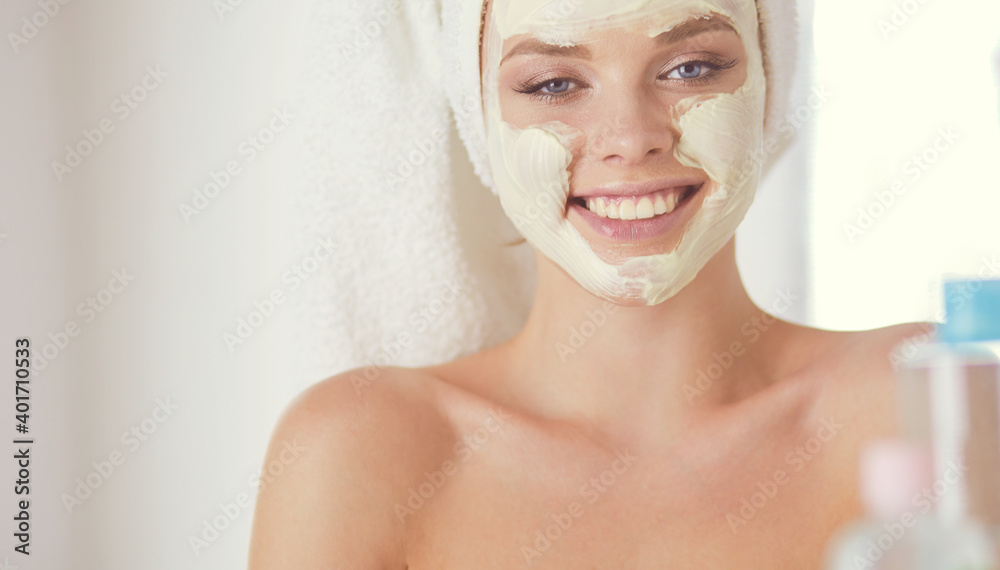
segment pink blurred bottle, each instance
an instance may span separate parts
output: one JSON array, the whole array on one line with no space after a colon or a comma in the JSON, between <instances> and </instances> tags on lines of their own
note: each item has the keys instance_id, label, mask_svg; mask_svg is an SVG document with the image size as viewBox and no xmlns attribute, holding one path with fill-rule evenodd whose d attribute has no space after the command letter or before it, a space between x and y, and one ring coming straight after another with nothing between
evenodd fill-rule
<instances>
[{"instance_id":1,"label":"pink blurred bottle","mask_svg":"<svg viewBox=\"0 0 1000 570\"><path fill-rule=\"evenodd\" d=\"M868 444L860 459L860 492L868 517L844 529L831 543L828 554L827 570L998 570L991 536L986 528L971 521L961 521L945 524L934 513L934 464L930 448L922 443L904 440L879 440Z\"/></svg>"}]
</instances>

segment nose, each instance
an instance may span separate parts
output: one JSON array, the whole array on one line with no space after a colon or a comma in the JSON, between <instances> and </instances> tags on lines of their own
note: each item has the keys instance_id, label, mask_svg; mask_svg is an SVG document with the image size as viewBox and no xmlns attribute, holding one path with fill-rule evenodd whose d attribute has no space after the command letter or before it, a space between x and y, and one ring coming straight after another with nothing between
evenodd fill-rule
<instances>
[{"instance_id":1,"label":"nose","mask_svg":"<svg viewBox=\"0 0 1000 570\"><path fill-rule=\"evenodd\" d=\"M670 122L670 108L653 93L641 88L625 89L611 89L600 98L595 109L595 127L588 138L590 156L609 164L620 166L634 166L671 153L678 136Z\"/></svg>"}]
</instances>

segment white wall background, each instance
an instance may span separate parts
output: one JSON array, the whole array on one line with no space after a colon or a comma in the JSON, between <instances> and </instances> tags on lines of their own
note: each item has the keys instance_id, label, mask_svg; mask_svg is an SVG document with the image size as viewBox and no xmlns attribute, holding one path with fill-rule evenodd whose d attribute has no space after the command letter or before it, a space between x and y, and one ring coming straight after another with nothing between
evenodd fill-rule
<instances>
[{"instance_id":1,"label":"white wall background","mask_svg":"<svg viewBox=\"0 0 1000 570\"><path fill-rule=\"evenodd\" d=\"M301 256L289 250L285 195L292 124L250 162L239 152L241 141L268 126L273 110L288 104L292 70L288 65L302 24L294 2L246 2L220 17L211 2L69 2L16 53L6 38L42 8L33 0L17 0L0 4L0 75L2 79L0 158L0 338L5 386L11 386L14 340L25 335L54 357L32 380L31 545L30 559L13 552L13 444L0 442L0 512L0 568L6 560L21 569L87 568L92 569L244 568L251 515L246 509L197 556L188 542L242 493L254 497L250 477L259 469L265 444L282 405L292 396L294 379L285 376L287 350L280 310L231 354L223 339ZM102 118L110 118L115 129L60 183L50 166L82 139L81 130L97 128ZM178 209L233 159L243 170L200 214L186 222ZM107 285L114 271L123 269L135 279L90 321L76 307ZM100 486L69 513L61 500L116 450L125 460L107 477L91 476ZM148 66L161 68L167 75L124 120L113 107L118 98L142 83ZM13 440L13 387L0 395L1 441ZM159 398L178 406L161 424L152 419ZM72 320L80 331L60 348L52 339ZM134 425L146 438L137 448L120 437Z\"/></svg>"},{"instance_id":2,"label":"white wall background","mask_svg":"<svg viewBox=\"0 0 1000 570\"><path fill-rule=\"evenodd\" d=\"M108 0L67 3L23 46L0 45L0 126L0 350L13 357L14 339L28 336L41 356L32 384L31 560L13 553L13 444L0 444L0 512L0 569L5 557L19 568L245 568L252 504L227 522L222 508L255 491L251 478L259 470L265 444L279 412L304 383L293 372L287 312L281 304L245 343L229 348L224 338L302 257L288 213L295 120L249 163L240 143L267 126L275 110L289 105L305 2L227 2L237 7L220 15L216 2L134 3ZM930 310L926 282L940 271L975 271L982 255L997 253L997 92L988 64L998 37L999 6L991 0L928 0L886 41L877 22L892 15L893 1L816 0L816 74L801 77L792 109L807 107L812 87L828 87L836 96L803 120L797 142L762 189L738 239L740 267L754 299L765 306L783 286L804 294L788 318L834 328L862 328L924 318ZM842 227L895 178L904 176L903 163L949 125L963 138L853 244ZM60 183L50 165L107 117L115 129ZM200 214L186 221L178 209L234 159L242 171ZM76 309L123 269L135 279L91 320ZM116 99L141 84L149 65L167 75L124 120L116 111ZM35 0L15 0L0 5L0 32L20 33L24 21L42 10ZM0 394L0 436L13 437L13 389ZM89 476L101 485L69 513L62 500ZM150 432L136 449L121 439L123 432L145 425ZM117 450L125 460L105 477L95 468ZM178 406L162 423L152 419L158 399ZM216 536L204 534L206 522L229 525ZM71 321L80 328L76 337L59 337ZM190 538L212 539L195 553ZM811 22L811 7L804 3L803 23ZM812 43L808 24L802 42ZM13 377L9 363L0 373Z\"/></svg>"},{"instance_id":3,"label":"white wall background","mask_svg":"<svg viewBox=\"0 0 1000 570\"><path fill-rule=\"evenodd\" d=\"M935 284L943 273L1000 277L1000 171L1000 124L997 119L998 97L993 54L1000 40L1000 3L992 0L822 0L816 4L816 80L833 93L832 103L822 108L817 117L817 144L811 208L811 322L835 329L869 328L901 322L936 319L940 305ZM950 145L941 140L933 149L942 129L961 137Z\"/></svg>"}]
</instances>

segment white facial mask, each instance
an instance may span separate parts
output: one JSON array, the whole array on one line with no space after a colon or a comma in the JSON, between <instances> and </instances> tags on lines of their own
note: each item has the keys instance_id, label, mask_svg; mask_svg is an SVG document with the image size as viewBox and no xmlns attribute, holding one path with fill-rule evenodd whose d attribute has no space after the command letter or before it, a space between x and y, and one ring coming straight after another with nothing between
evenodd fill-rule
<instances>
[{"instance_id":1,"label":"white facial mask","mask_svg":"<svg viewBox=\"0 0 1000 570\"><path fill-rule=\"evenodd\" d=\"M672 297L693 280L704 265L732 238L753 200L759 180L761 166L753 159L762 155L765 79L757 29L756 6L752 0L565 0L539 5L538 0L494 0L484 38L483 91L490 167L503 208L525 239L592 293L611 302L656 305ZM714 14L728 18L742 38L747 60L747 79L733 94L698 95L680 100L673 108L667 109L673 130L681 135L674 142L673 153L680 165L701 170L710 178L700 192L710 192L686 227L679 246L673 251L629 258L618 266L603 261L566 217L565 211L570 192L570 167L574 149L585 148L586 133L556 121L520 129L502 120L497 80L504 39L526 33L545 42L565 46L584 42L588 33L613 29L655 37L693 18L706 17Z\"/></svg>"}]
</instances>

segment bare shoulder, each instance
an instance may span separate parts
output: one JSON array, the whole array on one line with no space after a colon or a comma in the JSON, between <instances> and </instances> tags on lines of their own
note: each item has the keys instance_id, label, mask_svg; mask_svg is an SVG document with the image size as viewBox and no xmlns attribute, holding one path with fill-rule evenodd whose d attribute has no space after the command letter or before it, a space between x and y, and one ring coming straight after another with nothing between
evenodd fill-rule
<instances>
[{"instance_id":1,"label":"bare shoulder","mask_svg":"<svg viewBox=\"0 0 1000 570\"><path fill-rule=\"evenodd\" d=\"M808 408L802 436L815 445L823 444L815 457L824 459L815 463L826 467L812 471L823 486L828 508L825 512L827 528L834 529L862 513L858 487L858 458L866 443L873 439L891 437L897 434L896 364L893 359L897 349L908 343L918 345L929 340L934 325L926 323L907 323L869 330L853 331L834 331L803 327L798 330L799 338L794 346L802 346L810 362L797 377L805 395L803 401Z\"/></svg>"},{"instance_id":2,"label":"bare shoulder","mask_svg":"<svg viewBox=\"0 0 1000 570\"><path fill-rule=\"evenodd\" d=\"M930 342L935 328L934 323L914 322L867 330L837 333L840 340L834 344L829 354L839 362L837 369L843 379L857 382L859 390L874 382L892 382L899 363L899 356Z\"/></svg>"},{"instance_id":3,"label":"bare shoulder","mask_svg":"<svg viewBox=\"0 0 1000 570\"><path fill-rule=\"evenodd\" d=\"M366 377L364 370L352 370L318 383L303 391L285 408L273 432L264 464L281 463L281 473L259 487L252 531L249 569L258 570L277 568L370 568L374 569L405 568L407 534L396 507L404 503L408 488L445 456L452 437L450 424L435 403L435 378L420 370L388 367Z\"/></svg>"},{"instance_id":4,"label":"bare shoulder","mask_svg":"<svg viewBox=\"0 0 1000 570\"><path fill-rule=\"evenodd\" d=\"M936 326L932 323L914 322L867 330L831 333L836 336L824 358L826 388L821 404L827 413L835 413L857 427L857 433L863 439L894 435L896 428L896 376L900 355L929 342Z\"/></svg>"},{"instance_id":5,"label":"bare shoulder","mask_svg":"<svg viewBox=\"0 0 1000 570\"><path fill-rule=\"evenodd\" d=\"M867 351L880 355L887 355L895 348L908 341L918 344L929 342L935 328L934 323L920 322L912 322L868 330L845 332L845 348L863 353Z\"/></svg>"}]
</instances>

